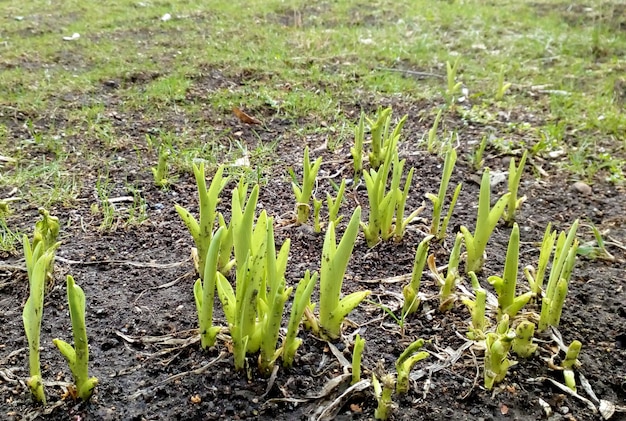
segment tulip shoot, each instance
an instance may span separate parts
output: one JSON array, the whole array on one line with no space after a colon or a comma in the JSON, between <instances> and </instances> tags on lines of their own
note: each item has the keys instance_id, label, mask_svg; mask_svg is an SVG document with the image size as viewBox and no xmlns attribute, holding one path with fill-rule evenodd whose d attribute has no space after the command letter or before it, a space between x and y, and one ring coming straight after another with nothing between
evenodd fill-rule
<instances>
[{"instance_id":1,"label":"tulip shoot","mask_svg":"<svg viewBox=\"0 0 626 421\"><path fill-rule=\"evenodd\" d=\"M439 310L443 312L450 310L453 306L456 297L453 291L457 281L460 278L459 273L458 266L460 258L460 251L463 237L459 232L455 239L454 245L450 255L446 276L444 277L438 270L435 262L434 255L431 255L428 260L429 269L440 285L440 292L439 296L440 300Z\"/></svg>"},{"instance_id":2,"label":"tulip shoot","mask_svg":"<svg viewBox=\"0 0 626 421\"><path fill-rule=\"evenodd\" d=\"M313 275L307 270L303 279L299 282L297 286L286 333L282 347L282 355L283 365L290 368L293 364L296 352L302 341L297 336L300 324L303 318L304 314L310 303L310 298L313 290L317 282L318 277L318 273L314 271Z\"/></svg>"},{"instance_id":3,"label":"tulip shoot","mask_svg":"<svg viewBox=\"0 0 626 421\"><path fill-rule=\"evenodd\" d=\"M400 135L400 132L407 119L408 115L405 115L396 126L391 134L389 134L392 110L390 107L383 110L379 110L376 120L371 120L366 117L371 130L372 138L371 144L372 150L369 154L369 164L372 169L377 170L384 162L389 154L393 154L396 148L396 145Z\"/></svg>"},{"instance_id":4,"label":"tulip shoot","mask_svg":"<svg viewBox=\"0 0 626 421\"><path fill-rule=\"evenodd\" d=\"M424 351L420 352L416 352L424 345L424 339L418 339L409 345L403 352L397 360L395 364L397 373L396 388L396 392L399 394L407 393L409 389L409 375L411 370L416 363L428 357L429 353Z\"/></svg>"},{"instance_id":5,"label":"tulip shoot","mask_svg":"<svg viewBox=\"0 0 626 421\"><path fill-rule=\"evenodd\" d=\"M386 420L390 417L394 407L394 404L392 398L392 394L394 390L395 382L395 377L391 374L386 374L382 376L380 382L374 373L372 376L372 385L374 389L374 394L378 404L374 414L376 420Z\"/></svg>"},{"instance_id":6,"label":"tulip shoot","mask_svg":"<svg viewBox=\"0 0 626 421\"><path fill-rule=\"evenodd\" d=\"M321 166L322 160L320 156L312 165L309 156L309 149L307 146L304 151L303 170L303 179L301 188L296 182L292 182L292 187L296 200L296 224L303 224L308 221L310 214L310 202L317 175Z\"/></svg>"},{"instance_id":7,"label":"tulip shoot","mask_svg":"<svg viewBox=\"0 0 626 421\"><path fill-rule=\"evenodd\" d=\"M439 240L445 238L448 224L461 189L460 182L455 189L448 211L445 218L441 221L441 214L445 200L447 189L457 158L457 153L454 148L450 148L446 154L438 196L430 193L425 195L433 204L433 215L430 230L430 234L434 235Z\"/></svg>"},{"instance_id":8,"label":"tulip shoot","mask_svg":"<svg viewBox=\"0 0 626 421\"><path fill-rule=\"evenodd\" d=\"M535 324L527 320L524 320L516 327L515 332L516 336L512 344L513 352L521 358L529 358L536 352L538 345L533 343L532 340L534 336L535 328Z\"/></svg>"},{"instance_id":9,"label":"tulip shoot","mask_svg":"<svg viewBox=\"0 0 626 421\"><path fill-rule=\"evenodd\" d=\"M338 245L335 238L335 229L334 224L330 222L326 233L322 253L322 258L320 274L320 289L319 324L323 334L332 340L339 337L342 323L345 317L364 299L369 295L371 291L358 291L340 299L342 285L345 273L355 242L358 232L361 213L361 208L357 207L352 216L343 236Z\"/></svg>"},{"instance_id":10,"label":"tulip shoot","mask_svg":"<svg viewBox=\"0 0 626 421\"><path fill-rule=\"evenodd\" d=\"M463 226L460 228L465 240L465 244L467 252L467 256L465 268L466 273L472 271L476 273L481 272L484 261L484 256L487 243L505 208L510 195L510 192L500 197L492 209L490 202L491 192L489 170L485 169L482 178L479 196L477 220L474 234L472 235L467 228Z\"/></svg>"},{"instance_id":11,"label":"tulip shoot","mask_svg":"<svg viewBox=\"0 0 626 421\"><path fill-rule=\"evenodd\" d=\"M573 370L574 367L580 364L577 359L581 349L582 344L579 340L574 340L569 346L566 352L566 356L562 363L563 369L564 381L567 387L576 392L576 387L575 374Z\"/></svg>"},{"instance_id":12,"label":"tulip shoot","mask_svg":"<svg viewBox=\"0 0 626 421\"><path fill-rule=\"evenodd\" d=\"M402 293L403 293L404 301L402 313L404 318L405 316L416 312L419 306L420 302L418 295L424 268L426 261L430 242L434 236L430 235L421 241L416 251L413 266L410 284L404 286Z\"/></svg>"},{"instance_id":13,"label":"tulip shoot","mask_svg":"<svg viewBox=\"0 0 626 421\"><path fill-rule=\"evenodd\" d=\"M205 271L205 261L211 240L216 218L216 207L219 201L219 195L228 181L228 177L224 178L223 175L224 167L219 167L212 180L208 191L206 186L204 164L202 163L198 166L193 164L193 169L198 189L200 206L199 205L200 221L196 220L191 213L179 205L175 205L176 210L190 232L196 246L199 259L198 266L196 270L202 277Z\"/></svg>"},{"instance_id":14,"label":"tulip shoot","mask_svg":"<svg viewBox=\"0 0 626 421\"><path fill-rule=\"evenodd\" d=\"M216 286L218 277L223 275L218 272L218 256L222 241L226 233L224 228L220 227L211 240L205 261L205 265L203 277L195 281L194 288L194 294L199 324L201 341L201 345L203 349L214 345L217 335L221 328L218 326L213 326L213 309Z\"/></svg>"},{"instance_id":15,"label":"tulip shoot","mask_svg":"<svg viewBox=\"0 0 626 421\"><path fill-rule=\"evenodd\" d=\"M508 182L508 190L510 194L504 216L505 221L509 224L512 224L515 220L515 212L521 207L522 203L526 200L526 196L519 198L517 196L522 174L523 174L525 164L527 156L527 151L524 152L518 166L516 166L514 158L511 158L509 167Z\"/></svg>"},{"instance_id":16,"label":"tulip shoot","mask_svg":"<svg viewBox=\"0 0 626 421\"><path fill-rule=\"evenodd\" d=\"M489 390L493 389L494 384L501 382L507 374L509 368L517 362L508 359L508 354L515 336L515 332L509 328L509 317L505 314L499 324L495 332L487 333L485 342L486 350L485 349L484 387Z\"/></svg>"},{"instance_id":17,"label":"tulip shoot","mask_svg":"<svg viewBox=\"0 0 626 421\"><path fill-rule=\"evenodd\" d=\"M40 254L44 247L44 243L40 242L31 253L31 257L39 255L40 257L32 265L29 272L29 283L30 293L23 310L23 320L29 351L29 367L30 377L27 383L35 400L45 405L46 401L40 365L40 335L43 312L44 292L47 273L47 269L54 256L54 247ZM24 235L24 248L30 247L27 237ZM25 253L27 261L29 261L28 253Z\"/></svg>"},{"instance_id":18,"label":"tulip shoot","mask_svg":"<svg viewBox=\"0 0 626 421\"><path fill-rule=\"evenodd\" d=\"M91 397L98 381L95 377L89 378L88 373L89 350L85 322L85 296L83 290L76 284L72 276L67 275L67 292L74 343L74 348L68 343L60 339L54 339L53 343L59 350L68 363L74 379L77 395L81 400L86 401Z\"/></svg>"},{"instance_id":19,"label":"tulip shoot","mask_svg":"<svg viewBox=\"0 0 626 421\"><path fill-rule=\"evenodd\" d=\"M514 223L509 242L506 257L503 277L490 276L487 281L493 286L497 293L498 297L498 317L500 318L504 314L508 314L509 318L513 319L518 312L523 308L534 294L530 291L517 297L515 297L518 271L520 234L518 225Z\"/></svg>"},{"instance_id":20,"label":"tulip shoot","mask_svg":"<svg viewBox=\"0 0 626 421\"><path fill-rule=\"evenodd\" d=\"M354 174L355 178L359 178L363 170L363 148L365 133L364 123L365 117L362 112L358 124L355 130L355 141L354 146L350 148L350 152L353 159L353 164Z\"/></svg>"},{"instance_id":21,"label":"tulip shoot","mask_svg":"<svg viewBox=\"0 0 626 421\"><path fill-rule=\"evenodd\" d=\"M361 380L361 366L362 354L365 344L365 340L361 338L361 337L358 333L355 338L352 356L352 377L351 384L355 384Z\"/></svg>"},{"instance_id":22,"label":"tulip shoot","mask_svg":"<svg viewBox=\"0 0 626 421\"><path fill-rule=\"evenodd\" d=\"M566 236L564 232L561 232L557 240L556 248L545 293L542 298L542 302L540 318L538 326L538 330L542 332L549 326L558 327L572 271L576 261L576 255L578 247L578 241L576 238L576 232L580 221L576 220Z\"/></svg>"},{"instance_id":23,"label":"tulip shoot","mask_svg":"<svg viewBox=\"0 0 626 421\"><path fill-rule=\"evenodd\" d=\"M486 310L486 298L487 294L486 290L482 288L475 273L470 271L469 275L471 279L473 289L475 296L475 301L468 298L462 299L462 302L467 306L471 316L471 326L467 335L468 338L475 341L481 340L485 338L485 332L488 325L488 320L485 316Z\"/></svg>"},{"instance_id":24,"label":"tulip shoot","mask_svg":"<svg viewBox=\"0 0 626 421\"><path fill-rule=\"evenodd\" d=\"M329 218L329 222L333 222L336 227L342 218L339 214L340 207L344 196L346 185L345 179L342 180L337 193L337 197L333 198L328 192L327 195L327 202Z\"/></svg>"},{"instance_id":25,"label":"tulip shoot","mask_svg":"<svg viewBox=\"0 0 626 421\"><path fill-rule=\"evenodd\" d=\"M532 266L526 266L524 269L524 273L529 283L531 290L536 296L540 296L543 288L543 283L545 274L550 258L556 238L556 231L551 231L551 224L548 224L544 234L543 240L542 240L538 266L536 271Z\"/></svg>"}]
</instances>

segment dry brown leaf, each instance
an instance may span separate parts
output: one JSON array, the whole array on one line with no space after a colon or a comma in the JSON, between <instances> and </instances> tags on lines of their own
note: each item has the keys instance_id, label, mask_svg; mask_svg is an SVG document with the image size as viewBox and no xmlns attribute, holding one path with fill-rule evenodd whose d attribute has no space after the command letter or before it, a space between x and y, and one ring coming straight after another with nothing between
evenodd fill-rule
<instances>
[{"instance_id":1,"label":"dry brown leaf","mask_svg":"<svg viewBox=\"0 0 626 421\"><path fill-rule=\"evenodd\" d=\"M191 403L193 404L197 404L201 403L201 398L198 393L190 398Z\"/></svg>"},{"instance_id":2,"label":"dry brown leaf","mask_svg":"<svg viewBox=\"0 0 626 421\"><path fill-rule=\"evenodd\" d=\"M354 404L354 403L350 405L350 410L355 413L362 413L363 410L362 409L358 404Z\"/></svg>"},{"instance_id":3,"label":"dry brown leaf","mask_svg":"<svg viewBox=\"0 0 626 421\"><path fill-rule=\"evenodd\" d=\"M247 114L237 107L233 107L233 112L237 118L239 118L243 123L250 124L261 124L261 122L257 119Z\"/></svg>"}]
</instances>

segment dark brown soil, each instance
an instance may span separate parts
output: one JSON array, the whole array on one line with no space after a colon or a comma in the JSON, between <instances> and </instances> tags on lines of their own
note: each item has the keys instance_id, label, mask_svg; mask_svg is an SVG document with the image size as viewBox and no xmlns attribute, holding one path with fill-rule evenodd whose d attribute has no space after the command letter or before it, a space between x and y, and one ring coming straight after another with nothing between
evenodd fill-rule
<instances>
[{"instance_id":1,"label":"dark brown soil","mask_svg":"<svg viewBox=\"0 0 626 421\"><path fill-rule=\"evenodd\" d=\"M294 203L286 168L299 169L305 144L310 146L314 156L324 156L318 198L331 189L328 179L350 178L349 141L332 152L323 147L326 136L311 135L304 139L293 134L299 122L288 121L265 110L250 110L264 119L264 127L245 125L232 116L208 114L205 122L188 121L183 114L165 116L162 122L145 121L140 115L129 115L118 109L113 90L100 93L120 137L129 140L113 149L94 143L91 147L103 158L114 186L111 197L128 195L127 184L138 186L150 219L138 226L126 226L123 219L112 232L99 232L100 217L91 213L98 168L84 168L80 156L72 155L72 142L89 140L67 139L68 166L83 177L84 187L77 202L50 210L61 219L63 229L54 278L47 294L42 331L42 363L49 403L45 409L33 404L24 382L28 374L26 341L20 315L28 293L26 274L19 269L3 269L0 279L0 418L67 420L315 419L312 415L345 390L349 382L324 393L326 382L342 374L342 367L329 345L303 330L300 334L303 342L293 369L279 369L274 379L260 377L251 356L249 373L235 372L225 337L211 350L203 351L199 346L192 286L196 277L190 257L191 239L173 208L178 203L197 213L196 189L192 174L182 174L168 191L154 187L148 166L156 164L156 155L146 147L145 135L153 127L210 124L217 133L231 130L253 150L256 142L271 142L279 138L277 163L264 177L259 206L277 219L277 244L291 237L292 243L287 275L289 285L297 283L307 269L318 270L323 237L286 223ZM407 319L404 330L378 306L365 302L350 315L342 339L333 344L349 360L355 331L367 340L363 363L367 376L379 363L389 372L405 346L419 337L430 341L426 347L432 356L418 364L414 371L425 370L406 395L398 398L394 419L523 420L547 418L539 399L551 405L552 419L585 420L600 419L583 402L562 392L542 377L562 381L562 374L549 368L544 360L554 352L549 341L542 345L541 354L513 366L503 383L490 392L482 387L482 352L466 349L455 362L438 371L433 369L437 358L464 347L469 313L459 301L451 312L438 313L437 286L425 275L421 290L430 298L424 301L419 313ZM577 339L583 343L580 371L600 398L622 406L626 397L626 305L624 249L608 245L617 262L580 258L574 272L560 328L565 344ZM536 264L538 244L549 221L563 231L577 218L610 230L609 237L622 242L626 237L624 190L597 180L590 195L585 196L571 188L572 182L548 160L535 157L527 166L520 191L528 197L518 218L522 234L521 266ZM370 288L371 300L398 312L403 281L394 281L394 276L410 273L415 249L428 229L431 208L427 207L400 243L385 243L368 250L362 237L358 239L344 285L344 293ZM66 365L50 341L56 337L71 338L64 280L71 273L87 295L87 322L91 353L90 373L101 380L92 401L84 405L62 397L71 378ZM410 114L401 145L402 155L416 171L407 212L420 206L426 192L437 192L443 159L427 153L418 143L432 121L419 114L426 104L406 104L399 100L394 105L395 115ZM459 128L459 159L451 185L463 181L463 188L445 243L432 246L440 265L447 262L454 230L463 224L473 228L479 178L466 159L473 143L489 130L464 121L451 112L447 126ZM372 419L376 403L370 389L349 396L333 415L337 419ZM490 242L483 283L488 275L501 273L510 229L500 224ZM16 203L10 223L27 231L36 219L36 210ZM341 212L347 216L357 204L368 206L363 186L349 193ZM509 157L488 149L485 163L494 171L507 171ZM378 104L343 104L345 112L356 120L359 107L372 114ZM19 131L19 115L7 120L18 146L28 135ZM36 123L40 130L67 125L67 120L48 121L45 117ZM219 83L223 76L213 72L194 82ZM20 256L4 255L4 264L20 265ZM139 83L145 76L133 75L119 83ZM582 242L593 239L588 229L579 230ZM137 150L151 161L137 166ZM505 183L493 187L494 195L504 193ZM218 311L216 324L226 325L223 315ZM515 142L517 133L500 133ZM626 419L623 413L615 413L612 420ZM190 89L202 96L202 85ZM539 166L551 176L538 176ZM41 160L46 150L31 156Z\"/></svg>"}]
</instances>

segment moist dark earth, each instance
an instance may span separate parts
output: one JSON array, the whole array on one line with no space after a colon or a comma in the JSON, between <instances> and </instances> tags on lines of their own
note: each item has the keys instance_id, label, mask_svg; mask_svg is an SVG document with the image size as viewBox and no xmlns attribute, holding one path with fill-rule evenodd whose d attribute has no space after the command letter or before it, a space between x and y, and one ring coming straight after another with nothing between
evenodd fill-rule
<instances>
[{"instance_id":1,"label":"moist dark earth","mask_svg":"<svg viewBox=\"0 0 626 421\"><path fill-rule=\"evenodd\" d=\"M42 364L49 404L44 409L32 403L24 381L28 375L26 341L20 316L29 291L26 273L10 266L0 271L0 362L0 412L5 419L99 420L216 419L313 419L348 387L349 379L330 390L324 386L344 371L331 346L304 330L299 333L303 341L292 369L279 368L274 379L260 377L252 355L248 372L235 372L226 335L211 350L200 349L192 287L196 276L190 256L192 240L173 208L177 202L197 213L197 193L192 174L184 173L165 191L154 186L149 168L135 164L137 146L153 166L157 158L142 140L154 122L135 120L134 126L124 128L136 144L111 150L93 144L110 163L109 174L115 187L110 197L126 196L129 181L139 187L150 219L139 225L125 226L123 215L111 231L98 231L102 216L92 212L97 169L81 167L80 158L69 156L86 181L78 199L68 207L57 206L49 210L61 219L62 230L53 283L48 286L42 331ZM417 365L413 371L424 370L407 395L395 398L397 406L392 419L547 419L540 398L551 407L551 419L600 420L586 404L558 389L544 378L562 382L561 372L550 369L545 360L555 353L553 342L546 340L537 355L514 366L501 384L489 392L482 387L482 352L465 347L456 360L437 371L434 364L464 347L469 313L459 300L450 312L438 312L437 287L432 279L424 275L421 290L426 296L418 312L407 319L403 330L380 306L385 306L399 314L401 288L407 280L393 277L410 273L416 246L427 233L432 209L427 205L400 243L382 243L369 250L361 234L348 267L343 292L371 289L371 301L359 305L344 326L343 339L331 343L349 361L355 332L367 340L363 364L366 377L378 366L392 371L397 357L415 338L425 338L431 356ZM578 259L559 329L566 344L577 338L583 344L580 370L598 397L622 406L626 395L626 306L624 250L609 244L616 261ZM290 134L298 123L273 118L269 110L252 110L265 118L264 126L247 126L231 115L219 115L209 122L217 130L232 130L253 149L255 142L277 142L278 163L265 173L258 207L276 218L277 246L290 237L292 242L287 273L288 284L295 285L307 269L318 270L323 236L291 223L294 200L286 168L293 167L299 175L304 144L324 159L316 196L332 191L329 179L351 178L350 141L329 152L325 136L310 136L305 141ZM565 231L576 218L593 223L615 241L626 238L623 190L595 179L592 192L584 194L571 187L573 183L548 160L534 156L526 166L519 193L528 196L517 218L522 234L520 267L536 263L540 239L548 222ZM64 393L71 378L65 363L50 341L56 337L71 338L64 280L71 273L86 292L91 357L90 372L101 380L90 403L75 403ZM443 158L427 153L419 142L432 122L420 114L426 104L406 104L394 101L395 115L409 114L399 152L416 171L407 211L420 207L426 192L437 192ZM489 128L473 125L451 113L447 125L459 127L459 158L451 183L464 182L446 241L431 247L439 265L446 264L454 232L461 225L474 226L479 174L474 171L466 156ZM376 401L370 389L351 394L323 419L372 419ZM501 273L510 229L500 223L489 243L487 264L480 281L486 286L486 276ZM37 210L16 202L10 222L28 231L36 219ZM365 188L351 185L341 211L348 216L358 203L368 209ZM493 171L507 171L510 156L488 148L485 165ZM356 120L360 108L372 114L378 104L345 104L345 112ZM220 209L228 213L228 199L234 180L224 190ZM19 255L4 254L6 265L22 265ZM493 199L506 191L505 182L492 187ZM589 229L580 228L581 242L593 240ZM28 134L19 132L19 118L13 119L17 141ZM42 131L51 123L44 119L36 123ZM223 315L218 311L216 323L226 326ZM516 132L505 133L515 143ZM612 419L626 419L619 411ZM526 285L520 274L519 289Z\"/></svg>"},{"instance_id":2,"label":"moist dark earth","mask_svg":"<svg viewBox=\"0 0 626 421\"><path fill-rule=\"evenodd\" d=\"M392 372L396 358L414 339L425 338L430 357L417 364L410 393L395 399L397 406L392 419L459 419L488 420L511 419L597 420L601 417L579 399L563 392L546 379L562 382L562 375L545 361L557 352L550 338L541 338L539 354L512 367L504 381L489 392L482 387L482 351L467 347L468 311L459 299L449 313L438 312L437 285L427 274L420 290L426 297L417 313L409 317L402 328L382 307L399 314L401 290L412 267L416 246L428 232L432 208L428 202L401 242L382 243L368 250L362 235L358 238L344 282L343 293L370 289L370 301L360 304L344 325L343 338L328 344L303 329L299 335L303 340L292 369L280 367L272 379L260 376L251 355L247 372L235 372L226 330L214 348L200 349L192 285L196 278L190 254L192 239L173 208L179 203L197 215L197 193L192 173L183 171L166 191L154 186L150 166L156 165L156 151L144 139L158 128L174 131L210 126L222 143L217 156L197 157L219 162L232 139L244 142L250 150L276 142L272 165L262 167L259 207L275 218L277 247L290 237L292 243L286 282L294 286L308 269L319 270L323 235L292 224L294 200L287 168L293 168L300 177L304 146L324 159L315 196L322 199L332 189L330 180L352 179L349 137L334 147L332 134L296 135L298 127L311 121L293 121L268 109L246 110L263 121L263 125L248 126L230 114L207 109L202 121L188 118L181 107L167 111L159 121L121 109L114 90L121 85L144 83L160 74L121 76L117 84L105 83L96 100L105 104L105 115L123 141L111 147L88 136L65 139L66 169L83 180L77 200L48 209L61 220L62 230L53 279L47 289L42 330L42 367L49 404L43 408L33 403L24 381L28 377L27 348L21 316L28 292L28 282L20 254L3 254L0 275L0 415L3 419L97 420L334 419L373 419L376 403L371 388L350 394L325 415L320 412L349 387L349 379L330 389L328 383L345 373L337 353L350 360L356 332L367 341L363 357L364 378L379 367ZM547 157L533 156L525 167L519 194L528 196L517 217L521 230L520 267L537 263L539 242L548 223L558 230L567 230L576 219L596 225L604 234L615 261L578 257L559 329L566 344L576 339L583 343L579 370L599 398L623 407L626 396L626 292L624 240L626 236L624 188L606 183L599 172L587 193L573 187L575 181ZM447 262L455 232L463 225L474 228L480 173L474 170L468 157L485 134L504 138L512 145L507 153L488 146L484 164L494 172L507 171L510 158L520 159L524 134L510 128L516 123L542 124L538 116L520 112L488 126L464 120L454 108L446 114L445 126L457 130L459 159L450 185L464 184L445 242L430 246L440 266ZM426 152L421 140L432 124L435 103L410 103L399 96L384 103L367 98L341 103L341 112L356 123L361 109L371 116L379 105L393 105L395 117L409 114L400 143L400 156L416 169L406 214L425 202L424 194L438 191L443 158ZM90 403L77 403L65 394L71 377L64 360L52 344L52 338L71 339L64 278L71 273L87 296L87 325L91 355L90 371L100 382ZM133 195L126 186L134 185L145 202L148 219L140 224L128 224L128 203L119 203L112 230L98 230L103 216L92 211L99 204L94 185L106 166L112 187L111 198ZM489 288L486 277L502 273L510 229L501 222L490 241L482 285ZM211 68L195 78L185 102L202 102L222 80L241 83L242 75L228 75ZM11 226L29 233L37 218L37 209L23 201L12 204ZM18 146L29 138L23 122L33 117L18 111L1 116ZM347 217L359 203L367 216L367 197L363 184L350 183L341 213ZM43 132L73 124L60 115L35 118L34 129ZM85 166L75 145L87 145L102 161ZM54 159L50 151L30 148L25 159ZM233 179L224 190L220 210L228 214L230 193L237 180ZM594 240L589 227L579 229L581 243ZM506 192L505 182L492 186L492 199ZM85 98L68 99L68 107L80 107ZM227 325L218 309L215 324ZM519 271L519 291L528 285ZM626 414L616 411L611 420L626 419ZM9 185L0 194L3 198L13 190ZM550 406L549 416L540 401Z\"/></svg>"}]
</instances>

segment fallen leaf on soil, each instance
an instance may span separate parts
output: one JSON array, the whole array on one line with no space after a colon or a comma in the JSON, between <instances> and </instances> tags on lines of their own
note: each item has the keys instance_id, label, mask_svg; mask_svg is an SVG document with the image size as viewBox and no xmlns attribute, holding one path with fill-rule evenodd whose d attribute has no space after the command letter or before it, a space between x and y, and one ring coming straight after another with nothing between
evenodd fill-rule
<instances>
[{"instance_id":1,"label":"fallen leaf on soil","mask_svg":"<svg viewBox=\"0 0 626 421\"><path fill-rule=\"evenodd\" d=\"M508 406L504 404L501 404L500 409L501 414L503 415L507 415L509 410Z\"/></svg>"},{"instance_id":2,"label":"fallen leaf on soil","mask_svg":"<svg viewBox=\"0 0 626 421\"><path fill-rule=\"evenodd\" d=\"M247 124L261 124L261 122L257 119L247 114L241 110L237 107L233 107L233 113L243 122Z\"/></svg>"},{"instance_id":3,"label":"fallen leaf on soil","mask_svg":"<svg viewBox=\"0 0 626 421\"><path fill-rule=\"evenodd\" d=\"M350 410L355 413L362 413L362 408L357 404L351 404L350 406Z\"/></svg>"},{"instance_id":4,"label":"fallen leaf on soil","mask_svg":"<svg viewBox=\"0 0 626 421\"><path fill-rule=\"evenodd\" d=\"M193 404L197 404L201 403L201 397L197 394L190 398L191 403Z\"/></svg>"}]
</instances>

